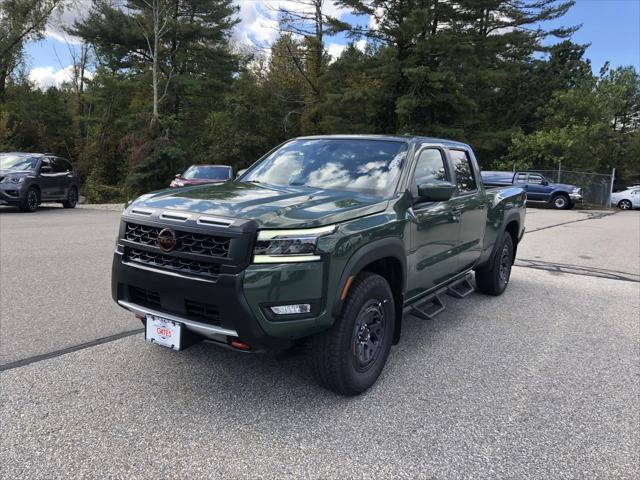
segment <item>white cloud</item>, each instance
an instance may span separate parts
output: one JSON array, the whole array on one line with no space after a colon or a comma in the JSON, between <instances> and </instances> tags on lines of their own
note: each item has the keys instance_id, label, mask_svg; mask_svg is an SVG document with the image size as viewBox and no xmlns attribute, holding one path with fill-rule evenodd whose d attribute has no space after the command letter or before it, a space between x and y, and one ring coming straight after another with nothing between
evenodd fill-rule
<instances>
[{"instance_id":1,"label":"white cloud","mask_svg":"<svg viewBox=\"0 0 640 480\"><path fill-rule=\"evenodd\" d=\"M270 0L240 1L236 0L239 6L239 12L238 17L240 21L233 36L235 40L240 41L247 45L262 48L267 47L278 37L278 22L279 10L298 12L309 10L308 6L298 1L292 0ZM338 6L334 0L326 0L323 5L323 13L333 17L339 18L346 14L349 10Z\"/></svg>"},{"instance_id":2,"label":"white cloud","mask_svg":"<svg viewBox=\"0 0 640 480\"><path fill-rule=\"evenodd\" d=\"M326 47L327 53L331 56L332 60L337 59L343 52L347 45L342 43L331 42ZM355 47L359 50L364 52L367 42L365 38L356 42L355 43Z\"/></svg>"},{"instance_id":3,"label":"white cloud","mask_svg":"<svg viewBox=\"0 0 640 480\"><path fill-rule=\"evenodd\" d=\"M91 8L92 0L71 0L62 11L56 11L50 18L45 33L47 37L53 38L61 42L72 44L77 44L81 43L81 39L68 34L64 29L72 26L76 20L80 20L87 15Z\"/></svg>"},{"instance_id":4,"label":"white cloud","mask_svg":"<svg viewBox=\"0 0 640 480\"><path fill-rule=\"evenodd\" d=\"M278 9L284 9L289 11L300 12L310 8L295 0L261 0L249 1L235 0L239 8L238 17L240 21L233 34L233 41L239 41L249 46L268 47L278 37ZM75 21L82 18L90 11L92 0L72 0L63 11L53 15L47 27L46 35L63 42L72 43L79 43L80 39L67 34L64 29L73 25ZM334 0L326 0L323 5L323 13L339 18L348 12L346 8L339 7Z\"/></svg>"},{"instance_id":5,"label":"white cloud","mask_svg":"<svg viewBox=\"0 0 640 480\"><path fill-rule=\"evenodd\" d=\"M338 58L342 53L346 47L346 45L344 44L335 43L331 43L327 45L326 49L329 55L334 59Z\"/></svg>"},{"instance_id":6,"label":"white cloud","mask_svg":"<svg viewBox=\"0 0 640 480\"><path fill-rule=\"evenodd\" d=\"M240 23L236 26L232 35L232 42L263 50L267 53L269 47L279 34L278 23L279 9L283 9L296 12L300 12L309 8L297 0L234 0L239 7L238 16ZM72 26L76 20L82 19L90 11L93 0L72 0L64 10L53 15L46 29L46 36L71 45L82 43L79 38L71 36L65 32L65 28ZM28 77L42 88L60 84L70 79L71 67L56 69L50 66L34 67ZM325 0L323 7L323 13L338 18L342 17L350 11L338 6L335 0ZM345 47L343 43L329 42L326 48L328 52L333 58L337 58ZM366 40L359 40L355 45L363 51L366 45Z\"/></svg>"},{"instance_id":7,"label":"white cloud","mask_svg":"<svg viewBox=\"0 0 640 480\"><path fill-rule=\"evenodd\" d=\"M42 90L45 90L50 87L58 87L65 83L73 81L73 65L68 66L57 70L52 66L40 67L36 67L31 70L29 74L29 80ZM91 72L85 71L85 77L90 79L94 76Z\"/></svg>"}]
</instances>

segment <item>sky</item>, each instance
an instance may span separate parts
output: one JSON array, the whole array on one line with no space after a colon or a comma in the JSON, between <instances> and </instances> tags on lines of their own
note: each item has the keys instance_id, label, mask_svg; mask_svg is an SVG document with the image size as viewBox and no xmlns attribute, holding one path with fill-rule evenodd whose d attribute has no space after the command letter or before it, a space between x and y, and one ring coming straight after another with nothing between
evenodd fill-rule
<instances>
[{"instance_id":1,"label":"sky","mask_svg":"<svg viewBox=\"0 0 640 480\"><path fill-rule=\"evenodd\" d=\"M553 22L547 22L545 27L583 25L571 38L576 43L590 44L586 56L591 59L594 73L598 73L605 62L609 61L612 67L632 65L640 71L640 0L577 0L576 5L563 17ZM92 0L75 0L77 7L66 11L61 16L50 23L44 40L29 43L26 48L29 77L42 88L58 84L71 78L71 55L69 51L75 40L64 33L60 25L71 24L78 15L88 10ZM296 0L236 0L240 8L239 15L240 21L233 34L233 41L264 49L277 35L277 23L274 9L281 5L287 8L295 8ZM332 0L326 0L325 12L350 22L366 22L362 17L355 17L346 10L338 8ZM326 40L326 48L333 57L338 56L348 41L341 35ZM361 41L357 46L364 48L365 42Z\"/></svg>"}]
</instances>

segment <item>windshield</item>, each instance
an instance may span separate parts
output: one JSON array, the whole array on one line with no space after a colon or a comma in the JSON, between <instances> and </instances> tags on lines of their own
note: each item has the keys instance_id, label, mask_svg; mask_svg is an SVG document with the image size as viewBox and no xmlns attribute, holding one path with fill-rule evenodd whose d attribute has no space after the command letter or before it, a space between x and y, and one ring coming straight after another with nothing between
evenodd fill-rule
<instances>
[{"instance_id":1,"label":"windshield","mask_svg":"<svg viewBox=\"0 0 640 480\"><path fill-rule=\"evenodd\" d=\"M219 180L229 180L231 176L230 168L223 166L190 166L182 176L186 179L196 179Z\"/></svg>"},{"instance_id":2,"label":"windshield","mask_svg":"<svg viewBox=\"0 0 640 480\"><path fill-rule=\"evenodd\" d=\"M35 170L37 166L39 158L38 156L31 156L11 154L0 154L0 170L15 170L24 171Z\"/></svg>"},{"instance_id":3,"label":"windshield","mask_svg":"<svg viewBox=\"0 0 640 480\"><path fill-rule=\"evenodd\" d=\"M395 188L407 151L407 144L403 142L362 139L301 139L287 143L267 157L244 176L241 181L263 183L282 186L303 186L351 191L384 196L390 195Z\"/></svg>"}]
</instances>

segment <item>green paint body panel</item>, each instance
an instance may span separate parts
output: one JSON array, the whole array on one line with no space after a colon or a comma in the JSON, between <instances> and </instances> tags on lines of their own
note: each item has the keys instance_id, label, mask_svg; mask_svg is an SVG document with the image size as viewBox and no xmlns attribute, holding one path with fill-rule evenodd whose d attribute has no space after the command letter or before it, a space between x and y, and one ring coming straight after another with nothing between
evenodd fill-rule
<instances>
[{"instance_id":1,"label":"green paint body panel","mask_svg":"<svg viewBox=\"0 0 640 480\"><path fill-rule=\"evenodd\" d=\"M300 187L277 187L251 184L240 181L163 191L141 197L128 207L142 207L250 220L257 223L259 229L301 229L336 224L336 231L319 239L316 252L322 259L314 262L270 264L252 264L244 270L242 292L254 317L267 336L288 339L297 339L315 334L331 327L340 308L340 294L344 280L350 275L357 275L358 270L348 270L357 257L371 255L370 246L390 239L402 246L406 268L403 274L404 291L399 292L404 306L426 295L468 271L483 265L491 260L495 242L508 226L518 241L523 236L526 196L521 188L513 186L484 190L475 156L468 145L443 140L416 137L391 137L409 143L409 153L395 193L388 199L350 192ZM418 150L426 148L439 148L449 160L448 148L463 149L469 154L478 188L474 192L455 196L446 202L416 203L416 186L410 182ZM304 303L309 301L317 302L319 308L311 318L288 320L273 319L265 313L267 305ZM402 289L402 285L394 284L393 289Z\"/></svg>"}]
</instances>

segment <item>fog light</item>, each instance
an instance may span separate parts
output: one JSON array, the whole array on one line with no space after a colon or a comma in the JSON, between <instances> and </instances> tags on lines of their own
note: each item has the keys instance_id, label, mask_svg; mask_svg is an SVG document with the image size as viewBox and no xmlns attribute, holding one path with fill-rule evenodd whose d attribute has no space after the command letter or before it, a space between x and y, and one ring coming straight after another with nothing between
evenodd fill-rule
<instances>
[{"instance_id":1,"label":"fog light","mask_svg":"<svg viewBox=\"0 0 640 480\"><path fill-rule=\"evenodd\" d=\"M270 307L273 313L280 315L303 314L310 313L311 309L311 304L296 304L294 305L290 305L274 306Z\"/></svg>"}]
</instances>

